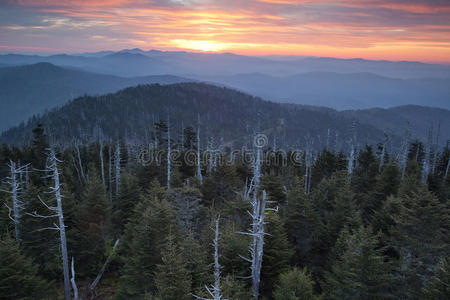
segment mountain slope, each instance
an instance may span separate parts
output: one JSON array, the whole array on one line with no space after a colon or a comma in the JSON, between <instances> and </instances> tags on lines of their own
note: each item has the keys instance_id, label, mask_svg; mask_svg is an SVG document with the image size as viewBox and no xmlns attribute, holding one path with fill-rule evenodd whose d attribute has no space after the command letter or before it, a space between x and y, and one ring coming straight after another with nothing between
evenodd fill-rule
<instances>
[{"instance_id":1,"label":"mountain slope","mask_svg":"<svg viewBox=\"0 0 450 300\"><path fill-rule=\"evenodd\" d=\"M39 118L34 118L24 125L10 129L3 134L0 140L10 143L29 143L32 129L39 123L43 123L55 141L66 143L76 139L96 139L100 133L106 139L120 139L145 143L150 142L153 122L167 119L169 110L174 137L181 132L181 123L196 126L198 113L200 115L203 137L213 137L216 143L236 142L235 147L250 141L254 129L260 124L261 129L268 137L271 145L275 137L278 145L282 144L293 147L304 144L306 134L316 139L315 146L320 147L325 144L327 132L330 127L333 138L338 133L338 147L345 147L351 130L353 120L345 117L332 109L268 102L234 90L200 83L182 83L170 85L143 85L122 90L116 93L95 97L81 97L58 109L53 110ZM369 125L361 124L358 127L358 135L361 142L375 143L383 139L383 131Z\"/></svg>"},{"instance_id":2,"label":"mountain slope","mask_svg":"<svg viewBox=\"0 0 450 300\"><path fill-rule=\"evenodd\" d=\"M344 111L342 114L350 118L354 118L361 122L375 127L397 136L404 136L408 129L414 137L426 142L430 128L433 128L435 139L437 135L439 127L440 140L440 144L443 145L450 140L450 111L445 109L409 105L405 106L395 107L387 109L374 108L374 109Z\"/></svg>"},{"instance_id":3,"label":"mountain slope","mask_svg":"<svg viewBox=\"0 0 450 300\"><path fill-rule=\"evenodd\" d=\"M305 137L309 135L314 141L314 146L318 148L326 145L328 139L329 147L339 149L348 147L347 143L352 133L352 124L356 119L358 140L360 147L366 143L375 144L384 140L383 130L388 131L394 148L400 144L407 122L411 123L411 137L424 139L430 124L425 121L418 122L420 114L428 113L436 120L441 119L441 142L450 138L449 125L450 111L413 106L398 107L386 110L382 109L361 110L340 112L328 108L269 102L231 89L200 83L179 83L170 85L142 85L122 90L117 93L94 97L90 96L81 97L40 117L34 117L26 124L9 129L0 137L0 141L17 144L26 144L31 141L33 128L39 123L43 123L54 142L69 143L74 140L94 140L101 136L105 139L122 140L132 143L148 143L152 141L153 122L160 120L166 120L169 112L175 141L181 132L181 123L196 127L198 114L200 115L202 140L213 137L216 144L229 144L233 142L234 147L239 147L245 144L250 145L254 129L260 126L263 133L267 135L269 144L276 142L278 146L297 147L305 144ZM330 128L330 137L326 137Z\"/></svg>"},{"instance_id":4,"label":"mountain slope","mask_svg":"<svg viewBox=\"0 0 450 300\"><path fill-rule=\"evenodd\" d=\"M158 83L167 84L179 82L190 81L189 79L166 75L129 78L124 78L108 75L103 75L58 67L48 63L38 63L38 64L15 67L8 67L0 68L0 131L27 119L34 114L42 113L46 110L65 104L68 100L85 94L96 95L114 92L129 86L134 86L138 84L151 83Z\"/></svg>"},{"instance_id":5,"label":"mountain slope","mask_svg":"<svg viewBox=\"0 0 450 300\"><path fill-rule=\"evenodd\" d=\"M345 74L325 72L314 72L282 77L271 76L259 73L245 74L240 74L229 76L200 76L196 78L226 85L263 98L281 102L326 106L338 109L362 109L376 107L384 108L411 104L445 108L450 110L450 79L429 78L425 79L397 79L385 77L369 73L355 73Z\"/></svg>"}]
</instances>

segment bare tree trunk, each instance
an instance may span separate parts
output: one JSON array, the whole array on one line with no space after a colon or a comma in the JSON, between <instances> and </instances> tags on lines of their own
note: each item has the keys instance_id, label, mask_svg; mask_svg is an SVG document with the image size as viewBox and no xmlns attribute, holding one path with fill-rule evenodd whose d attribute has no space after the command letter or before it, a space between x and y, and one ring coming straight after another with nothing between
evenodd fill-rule
<instances>
[{"instance_id":1,"label":"bare tree trunk","mask_svg":"<svg viewBox=\"0 0 450 300\"><path fill-rule=\"evenodd\" d=\"M18 168L17 169L16 163L10 160L9 169L10 167L10 175L7 179L5 183L10 186L10 190L0 190L7 193L11 195L11 198L13 207L11 209L5 202L5 206L9 209L8 217L14 222L15 232L15 237L16 241L20 241L20 230L22 203L19 198L19 192L21 188L20 180L17 179L17 174L22 172L23 169L28 167L28 165ZM11 211L14 214L11 217Z\"/></svg>"},{"instance_id":2,"label":"bare tree trunk","mask_svg":"<svg viewBox=\"0 0 450 300\"><path fill-rule=\"evenodd\" d=\"M112 174L112 160L111 143L108 147L109 162L108 166L108 170L109 188L109 196L110 204L112 204L112 187L113 183Z\"/></svg>"},{"instance_id":3,"label":"bare tree trunk","mask_svg":"<svg viewBox=\"0 0 450 300\"><path fill-rule=\"evenodd\" d=\"M119 193L120 178L121 166L121 157L120 146L120 142L118 142L116 146L115 157L114 156L115 174L115 190L116 198Z\"/></svg>"},{"instance_id":4,"label":"bare tree trunk","mask_svg":"<svg viewBox=\"0 0 450 300\"><path fill-rule=\"evenodd\" d=\"M450 165L450 157L449 157L447 165L444 179L446 180L448 176Z\"/></svg>"},{"instance_id":5,"label":"bare tree trunk","mask_svg":"<svg viewBox=\"0 0 450 300\"><path fill-rule=\"evenodd\" d=\"M219 221L220 217L218 217L215 222L215 237L213 242L214 248L214 274L215 282L213 291L214 299L214 300L218 300L222 299L220 285L220 276L221 270L220 272L221 267L219 261L219 253L218 249L219 245Z\"/></svg>"},{"instance_id":6,"label":"bare tree trunk","mask_svg":"<svg viewBox=\"0 0 450 300\"><path fill-rule=\"evenodd\" d=\"M77 153L77 157L80 171L83 182L84 184L86 181L86 176L85 178L84 168L83 168L81 156L79 146L77 143L75 146Z\"/></svg>"},{"instance_id":7,"label":"bare tree trunk","mask_svg":"<svg viewBox=\"0 0 450 300\"><path fill-rule=\"evenodd\" d=\"M16 166L14 162L10 160L11 177L12 199L14 212L15 234L16 240L19 241L20 239L20 230L19 228L20 224L20 210L18 196L18 185L16 181Z\"/></svg>"},{"instance_id":8,"label":"bare tree trunk","mask_svg":"<svg viewBox=\"0 0 450 300\"><path fill-rule=\"evenodd\" d=\"M382 169L382 168L384 164L385 153L386 143L384 143L382 147L382 150L380 158L379 169L379 173L381 173Z\"/></svg>"},{"instance_id":9,"label":"bare tree trunk","mask_svg":"<svg viewBox=\"0 0 450 300\"><path fill-rule=\"evenodd\" d=\"M104 163L103 146L103 141L100 140L99 145L99 150L101 166L101 171L102 183L105 189L106 189L105 174L104 167Z\"/></svg>"},{"instance_id":10,"label":"bare tree trunk","mask_svg":"<svg viewBox=\"0 0 450 300\"><path fill-rule=\"evenodd\" d=\"M120 239L117 239L110 254L105 262L96 278L92 283L89 288L92 292L94 289L100 281L111 259L114 254L117 247L120 241Z\"/></svg>"},{"instance_id":11,"label":"bare tree trunk","mask_svg":"<svg viewBox=\"0 0 450 300\"><path fill-rule=\"evenodd\" d=\"M74 261L74 258L72 257L71 265L71 269L72 275L71 282L74 293L74 300L78 300L79 298L78 294L78 290L75 279Z\"/></svg>"},{"instance_id":12,"label":"bare tree trunk","mask_svg":"<svg viewBox=\"0 0 450 300\"><path fill-rule=\"evenodd\" d=\"M57 204L57 213L59 221L59 227L61 247L63 267L64 277L64 282L65 296L67 300L71 300L70 288L69 265L68 261L67 246L64 219L62 204L62 199L60 191L60 184L59 173L57 164L58 160L53 149L52 148L50 152L49 163L49 169L52 173L54 183L54 187L52 187L52 191L54 192Z\"/></svg>"},{"instance_id":13,"label":"bare tree trunk","mask_svg":"<svg viewBox=\"0 0 450 300\"><path fill-rule=\"evenodd\" d=\"M168 191L170 189L171 173L171 143L170 124L170 118L168 115L168 146L167 151L168 149L167 156L167 187Z\"/></svg>"},{"instance_id":14,"label":"bare tree trunk","mask_svg":"<svg viewBox=\"0 0 450 300\"><path fill-rule=\"evenodd\" d=\"M432 126L429 131L428 139L427 144L425 151L425 156L423 160L422 171L422 182L426 182L427 181L430 170L430 159L432 143L432 133L433 131Z\"/></svg>"},{"instance_id":15,"label":"bare tree trunk","mask_svg":"<svg viewBox=\"0 0 450 300\"><path fill-rule=\"evenodd\" d=\"M197 177L199 181L200 185L201 184L203 183L203 179L201 171L201 166L200 147L200 120L198 116L198 120L197 139Z\"/></svg>"}]
</instances>

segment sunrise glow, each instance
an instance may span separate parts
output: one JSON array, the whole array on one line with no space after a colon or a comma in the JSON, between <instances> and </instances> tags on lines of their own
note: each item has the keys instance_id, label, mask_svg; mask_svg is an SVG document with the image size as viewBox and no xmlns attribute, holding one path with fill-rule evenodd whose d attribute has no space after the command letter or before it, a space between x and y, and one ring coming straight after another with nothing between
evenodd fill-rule
<instances>
[{"instance_id":1,"label":"sunrise glow","mask_svg":"<svg viewBox=\"0 0 450 300\"><path fill-rule=\"evenodd\" d=\"M163 0L153 1L131 0L88 1L72 0L58 1L54 0L12 0L0 3L0 52L30 52L35 49L40 52L53 53L65 52L70 53L133 48L168 50L182 50L208 52L229 52L248 55L298 55L397 60L409 60L450 63L450 5L448 1L402 0L344 0L340 1L276 0L223 1L213 0Z\"/></svg>"}]
</instances>

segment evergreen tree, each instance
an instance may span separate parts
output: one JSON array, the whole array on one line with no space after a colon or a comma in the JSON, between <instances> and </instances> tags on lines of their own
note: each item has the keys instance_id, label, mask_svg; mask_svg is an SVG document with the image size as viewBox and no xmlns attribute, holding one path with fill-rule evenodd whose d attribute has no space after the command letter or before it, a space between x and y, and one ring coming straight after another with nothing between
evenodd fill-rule
<instances>
[{"instance_id":1,"label":"evergreen tree","mask_svg":"<svg viewBox=\"0 0 450 300\"><path fill-rule=\"evenodd\" d=\"M82 261L83 264L77 264L77 272L81 277L89 275L94 276L100 268L104 260L105 248L106 243L109 238L110 220L110 206L106 192L98 175L95 171L91 171L79 205L77 206L77 210L74 229L69 231L70 243L70 248L77 261Z\"/></svg>"},{"instance_id":2,"label":"evergreen tree","mask_svg":"<svg viewBox=\"0 0 450 300\"><path fill-rule=\"evenodd\" d=\"M337 242L331 257L330 266L330 271L325 273L324 289L327 299L387 299L392 298L390 290L394 288L393 284L392 267L390 263L385 261L386 259L383 254L383 249L378 247L380 235L373 235L370 228L359 227L352 235L345 229L341 234Z\"/></svg>"},{"instance_id":3,"label":"evergreen tree","mask_svg":"<svg viewBox=\"0 0 450 300\"><path fill-rule=\"evenodd\" d=\"M261 295L270 296L272 293L274 282L273 278L278 278L281 273L289 269L289 263L293 252L289 243L288 242L286 233L282 222L277 214L271 212L266 219L266 231L268 234L264 240L264 250L261 274Z\"/></svg>"},{"instance_id":4,"label":"evergreen tree","mask_svg":"<svg viewBox=\"0 0 450 300\"><path fill-rule=\"evenodd\" d=\"M135 205L141 201L142 194L141 189L139 185L138 179L134 176L124 173L121 177L119 192L118 196L113 200L113 205L112 222L114 227L114 231L117 235L123 233L124 228L133 212Z\"/></svg>"},{"instance_id":5,"label":"evergreen tree","mask_svg":"<svg viewBox=\"0 0 450 300\"><path fill-rule=\"evenodd\" d=\"M315 243L315 240L318 233L318 230L321 226L318 216L309 196L304 194L303 183L297 176L295 183L292 189L288 191L288 202L285 208L281 209L281 214L286 216L285 226L288 239L294 250L293 260L293 264L297 266L311 263L310 255Z\"/></svg>"},{"instance_id":6,"label":"evergreen tree","mask_svg":"<svg viewBox=\"0 0 450 300\"><path fill-rule=\"evenodd\" d=\"M295 268L283 273L280 275L278 284L275 287L273 295L273 300L291 300L295 299L302 300L318 300L322 298L314 294L314 282L310 275L306 270L306 268L299 270Z\"/></svg>"},{"instance_id":7,"label":"evergreen tree","mask_svg":"<svg viewBox=\"0 0 450 300\"><path fill-rule=\"evenodd\" d=\"M191 279L191 290L197 293L198 291L203 290L206 283L210 281L210 266L208 266L208 255L206 251L208 248L201 245L198 240L194 237L192 232L189 232L185 238L180 242L180 249L182 253L185 264L186 269L188 272Z\"/></svg>"},{"instance_id":8,"label":"evergreen tree","mask_svg":"<svg viewBox=\"0 0 450 300\"><path fill-rule=\"evenodd\" d=\"M142 298L144 294L155 290L154 275L157 264L161 263L161 252L166 240L166 236L171 232L176 236L177 226L176 221L171 207L167 200L167 196L164 189L159 186L157 182L154 182L152 187L144 197L143 201L136 206L128 224L126 225L123 244L120 254L124 265L122 270L116 299L138 299Z\"/></svg>"},{"instance_id":9,"label":"evergreen tree","mask_svg":"<svg viewBox=\"0 0 450 300\"><path fill-rule=\"evenodd\" d=\"M166 243L162 250L162 263L157 265L155 277L155 283L157 290L157 295L160 300L171 300L175 299L180 300L188 300L192 298L191 294L191 277L187 268L181 252L175 243L173 235L169 233Z\"/></svg>"},{"instance_id":10,"label":"evergreen tree","mask_svg":"<svg viewBox=\"0 0 450 300\"><path fill-rule=\"evenodd\" d=\"M0 298L3 299L47 299L52 294L50 291L50 284L39 275L38 266L33 264L32 260L25 256L21 251L17 243L10 236L5 236L0 239Z\"/></svg>"},{"instance_id":11,"label":"evergreen tree","mask_svg":"<svg viewBox=\"0 0 450 300\"><path fill-rule=\"evenodd\" d=\"M234 276L229 275L224 277L221 281L221 287L224 300L225 299L241 299L243 300L252 299L252 294L250 289L245 285L243 280L236 279Z\"/></svg>"},{"instance_id":12,"label":"evergreen tree","mask_svg":"<svg viewBox=\"0 0 450 300\"><path fill-rule=\"evenodd\" d=\"M437 271L434 276L427 284L423 290L424 298L429 300L440 299L445 299L449 297L450 293L450 260L447 256L447 258L442 258L438 265Z\"/></svg>"},{"instance_id":13,"label":"evergreen tree","mask_svg":"<svg viewBox=\"0 0 450 300\"><path fill-rule=\"evenodd\" d=\"M404 278L403 286L407 297L420 298L420 290L424 285L434 274L434 270L440 258L450 253L450 210L448 205L440 202L435 195L431 193L424 187L420 187L418 191L401 197L403 206L397 219L397 223L394 241L394 245L401 254L402 268L402 273Z\"/></svg>"}]
</instances>

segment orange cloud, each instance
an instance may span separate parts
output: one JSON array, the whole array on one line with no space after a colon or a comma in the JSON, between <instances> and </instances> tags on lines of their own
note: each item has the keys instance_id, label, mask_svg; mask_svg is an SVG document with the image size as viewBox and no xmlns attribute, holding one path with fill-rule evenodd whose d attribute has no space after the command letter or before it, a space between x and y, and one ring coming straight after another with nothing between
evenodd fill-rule
<instances>
[{"instance_id":1,"label":"orange cloud","mask_svg":"<svg viewBox=\"0 0 450 300\"><path fill-rule=\"evenodd\" d=\"M283 54L373 58L378 59L399 59L450 62L450 5L441 1L425 0L342 0L338 1L326 0L313 1L307 0L249 0L245 2L210 0L173 1L165 0L110 0L106 1L68 0L19 0L7 2L12 6L31 8L40 19L34 24L19 23L15 17L10 23L0 22L1 28L14 39L24 31L22 43L26 44L27 34L42 35L49 39L53 36L56 44L59 36L69 37L81 49L85 43L100 50L127 48L135 46L167 50L186 49L202 51L228 51L246 54ZM39 39L29 39L29 46L46 48L45 44L35 46ZM45 23L44 19L51 20L52 16L54 21Z\"/></svg>"}]
</instances>

